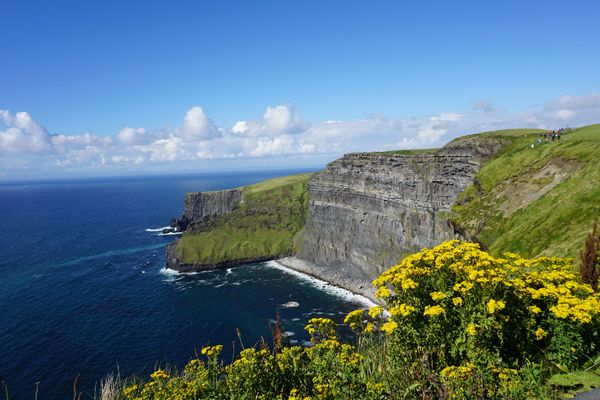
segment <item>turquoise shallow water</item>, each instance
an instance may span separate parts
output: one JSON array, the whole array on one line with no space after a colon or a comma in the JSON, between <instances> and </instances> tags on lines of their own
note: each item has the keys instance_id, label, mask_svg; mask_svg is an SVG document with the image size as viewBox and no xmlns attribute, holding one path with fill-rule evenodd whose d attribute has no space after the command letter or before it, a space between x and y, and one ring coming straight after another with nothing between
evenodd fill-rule
<instances>
[{"instance_id":1,"label":"turquoise shallow water","mask_svg":"<svg viewBox=\"0 0 600 400\"><path fill-rule=\"evenodd\" d=\"M175 238L146 230L165 226L172 217L181 215L184 192L230 188L297 171L272 171L239 173L131 178L0 185L0 220L3 224L0 240L0 375L6 379L14 399L33 397L36 382L40 381L40 399L61 399L71 395L72 380L81 374L81 387L91 394L101 378L118 367L122 375L149 373L157 363L181 366L194 355L194 350L208 343L225 345L227 358L238 343L236 328L240 329L245 346L255 343L262 337L270 338L269 325L278 313L292 340L300 344L308 338L302 327L311 316L328 316L340 322L346 312L356 307L352 302L334 295L308 280L264 264L190 275L178 275L164 272L164 247Z\"/></svg>"}]
</instances>

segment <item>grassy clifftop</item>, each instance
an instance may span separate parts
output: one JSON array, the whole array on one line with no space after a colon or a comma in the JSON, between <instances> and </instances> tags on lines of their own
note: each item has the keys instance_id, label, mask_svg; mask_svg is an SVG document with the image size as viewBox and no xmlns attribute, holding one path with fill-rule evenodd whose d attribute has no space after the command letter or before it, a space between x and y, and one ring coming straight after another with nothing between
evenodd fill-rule
<instances>
[{"instance_id":1,"label":"grassy clifftop","mask_svg":"<svg viewBox=\"0 0 600 400\"><path fill-rule=\"evenodd\" d=\"M474 138L494 135L509 139L510 143L501 153L482 167L473 185L463 192L453 209L450 217L469 234L476 237L489 248L492 253L498 254L507 251L517 252L526 256L547 255L576 257L594 218L600 217L600 125L590 125L563 135L560 141L539 141L538 130L511 130L485 133L472 136Z\"/></svg>"},{"instance_id":2,"label":"grassy clifftop","mask_svg":"<svg viewBox=\"0 0 600 400\"><path fill-rule=\"evenodd\" d=\"M299 174L269 180L252 185L243 187L242 202L238 208L230 213L219 217L205 226L192 232L186 232L178 243L176 253L182 263L201 263L214 264L227 261L245 259L254 259L292 254L294 237L304 225L307 209L307 182L310 174Z\"/></svg>"}]
</instances>

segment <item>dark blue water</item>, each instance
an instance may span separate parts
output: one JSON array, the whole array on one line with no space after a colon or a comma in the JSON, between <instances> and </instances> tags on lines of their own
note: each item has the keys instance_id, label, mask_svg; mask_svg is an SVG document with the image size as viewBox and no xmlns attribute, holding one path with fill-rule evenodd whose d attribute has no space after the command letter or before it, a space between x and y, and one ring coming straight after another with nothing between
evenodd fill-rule
<instances>
[{"instance_id":1,"label":"dark blue water","mask_svg":"<svg viewBox=\"0 0 600 400\"><path fill-rule=\"evenodd\" d=\"M0 374L8 383L12 399L33 398L35 383L40 381L40 399L70 398L73 378L81 373L81 387L93 394L96 382L118 367L122 375L149 373L157 363L181 366L193 356L194 350L208 343L223 343L229 350L237 341L236 328L240 329L244 345L252 345L262 337L270 339L269 324L278 312L292 339L300 342L308 339L302 328L309 317L327 315L339 321L355 305L318 288L306 281L264 264L192 275L172 275L164 272L164 247L174 238L145 230L167 225L170 218L181 215L184 192L230 188L289 173L293 171L153 177L26 184L0 184Z\"/></svg>"}]
</instances>

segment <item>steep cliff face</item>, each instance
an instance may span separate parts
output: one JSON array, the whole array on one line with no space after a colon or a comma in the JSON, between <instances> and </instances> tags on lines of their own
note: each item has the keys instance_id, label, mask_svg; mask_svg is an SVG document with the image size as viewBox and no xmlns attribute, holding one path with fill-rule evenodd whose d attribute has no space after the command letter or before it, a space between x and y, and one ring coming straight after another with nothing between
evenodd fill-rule
<instances>
[{"instance_id":1,"label":"steep cliff face","mask_svg":"<svg viewBox=\"0 0 600 400\"><path fill-rule=\"evenodd\" d=\"M228 190L205 192L194 192L186 193L184 200L184 211L181 218L171 221L171 227L175 228L179 231L184 231L188 229L193 229L193 225L208 218L228 214L238 207L242 200L242 189L232 189Z\"/></svg>"},{"instance_id":2,"label":"steep cliff face","mask_svg":"<svg viewBox=\"0 0 600 400\"><path fill-rule=\"evenodd\" d=\"M309 181L309 215L304 232L298 243L298 257L315 265L313 273L333 281L348 286L348 280L366 285L385 269L396 263L405 255L421 248L431 246L460 235L445 217L462 191L471 184L483 160L492 155L505 144L500 138L474 141L467 137L450 143L440 150L421 154L359 153L349 154L329 164L325 171L315 174Z\"/></svg>"},{"instance_id":3,"label":"steep cliff face","mask_svg":"<svg viewBox=\"0 0 600 400\"><path fill-rule=\"evenodd\" d=\"M186 193L184 200L184 211L181 218L171 221L171 226L179 231L193 231L209 224L209 221L217 219L216 217L230 213L238 207L242 201L242 189L232 189L228 190L205 192L194 192ZM176 250L179 243L179 239L167 246L166 253L166 267L183 272L190 271L198 268L191 265L186 265L180 262L180 258L177 254ZM215 268L215 265L207 265L200 269L208 269Z\"/></svg>"}]
</instances>

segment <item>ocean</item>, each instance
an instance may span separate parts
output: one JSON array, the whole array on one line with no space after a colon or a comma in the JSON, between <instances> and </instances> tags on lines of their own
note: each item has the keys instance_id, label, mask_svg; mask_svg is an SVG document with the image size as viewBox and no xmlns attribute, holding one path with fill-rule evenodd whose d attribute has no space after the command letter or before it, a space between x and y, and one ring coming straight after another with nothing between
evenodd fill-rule
<instances>
[{"instance_id":1,"label":"ocean","mask_svg":"<svg viewBox=\"0 0 600 400\"><path fill-rule=\"evenodd\" d=\"M286 171L221 173L0 184L0 374L8 385L12 399L33 398L38 381L41 400L71 398L74 377L80 375L80 388L92 396L99 381L109 373L148 375L157 365L182 367L204 344L224 344L226 362L240 347L239 329L244 346L251 346L264 338L268 343L271 339L270 326L278 314L293 344L305 344L310 339L303 328L310 317L329 317L340 323L345 314L358 306L357 300L323 283L283 270L272 262L188 275L176 274L164 268L164 248L175 236L161 235L160 229L182 213L184 192L227 189L301 171Z\"/></svg>"}]
</instances>

